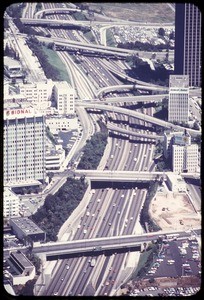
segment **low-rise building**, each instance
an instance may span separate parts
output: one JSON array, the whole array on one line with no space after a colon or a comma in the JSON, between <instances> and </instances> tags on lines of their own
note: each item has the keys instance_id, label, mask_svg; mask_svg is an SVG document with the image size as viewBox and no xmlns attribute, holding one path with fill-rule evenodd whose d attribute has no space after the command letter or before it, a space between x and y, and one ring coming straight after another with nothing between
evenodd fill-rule
<instances>
[{"instance_id":1,"label":"low-rise building","mask_svg":"<svg viewBox=\"0 0 204 300\"><path fill-rule=\"evenodd\" d=\"M46 164L46 170L59 170L63 163L65 159L65 151L62 147L62 145L56 145L54 149L47 150L46 153L45 162L46 160L45 166Z\"/></svg>"},{"instance_id":2,"label":"low-rise building","mask_svg":"<svg viewBox=\"0 0 204 300\"><path fill-rule=\"evenodd\" d=\"M21 65L19 61L10 57L6 56L4 56L4 71L6 75L10 78L17 78L25 76L23 74Z\"/></svg>"},{"instance_id":3,"label":"low-rise building","mask_svg":"<svg viewBox=\"0 0 204 300\"><path fill-rule=\"evenodd\" d=\"M28 281L34 279L36 272L35 267L30 261L22 252L18 250L17 252L11 252L9 258L8 257L8 262L11 268L10 274L10 278L12 282L13 285L17 285L21 284L23 285Z\"/></svg>"},{"instance_id":4,"label":"low-rise building","mask_svg":"<svg viewBox=\"0 0 204 300\"><path fill-rule=\"evenodd\" d=\"M20 200L18 196L8 187L4 187L3 200L3 214L4 218L9 218L17 216L19 216L20 204Z\"/></svg>"},{"instance_id":5,"label":"low-rise building","mask_svg":"<svg viewBox=\"0 0 204 300\"><path fill-rule=\"evenodd\" d=\"M167 174L166 172L167 178L167 183L169 187L172 192L186 192L187 188L186 189L186 184L182 177L181 176L181 175L176 174L168 172Z\"/></svg>"},{"instance_id":6,"label":"low-rise building","mask_svg":"<svg viewBox=\"0 0 204 300\"><path fill-rule=\"evenodd\" d=\"M33 243L41 241L45 241L46 237L46 233L41 229L30 219L26 217L14 217L16 218L11 218L9 221L11 227L14 233L17 237L19 239L26 242L26 241L30 239Z\"/></svg>"},{"instance_id":7,"label":"low-rise building","mask_svg":"<svg viewBox=\"0 0 204 300\"><path fill-rule=\"evenodd\" d=\"M48 126L52 134L56 134L60 131L69 131L74 129L78 129L78 125L77 118L75 115L66 116L62 117L64 116L54 115L56 116L47 116L46 119L46 126Z\"/></svg>"}]
</instances>

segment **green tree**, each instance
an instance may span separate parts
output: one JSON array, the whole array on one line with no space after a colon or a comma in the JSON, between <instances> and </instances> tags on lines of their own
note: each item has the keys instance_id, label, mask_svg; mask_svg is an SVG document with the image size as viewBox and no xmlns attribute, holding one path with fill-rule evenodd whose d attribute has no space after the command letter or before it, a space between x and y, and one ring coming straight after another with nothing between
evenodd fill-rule
<instances>
[{"instance_id":1,"label":"green tree","mask_svg":"<svg viewBox=\"0 0 204 300\"><path fill-rule=\"evenodd\" d=\"M162 37L166 36L165 35L165 31L164 28L159 28L158 31L158 35Z\"/></svg>"}]
</instances>

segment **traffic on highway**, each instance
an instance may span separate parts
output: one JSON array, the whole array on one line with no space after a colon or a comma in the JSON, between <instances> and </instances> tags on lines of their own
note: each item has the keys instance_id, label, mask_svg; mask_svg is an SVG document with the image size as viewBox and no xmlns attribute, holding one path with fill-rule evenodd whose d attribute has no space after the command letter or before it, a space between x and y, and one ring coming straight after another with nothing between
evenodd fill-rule
<instances>
[{"instance_id":1,"label":"traffic on highway","mask_svg":"<svg viewBox=\"0 0 204 300\"><path fill-rule=\"evenodd\" d=\"M162 139L156 130L156 126L175 131L185 127L156 118L156 103L161 102L163 98L168 97L168 87L135 79L127 75L127 70L132 69L125 58L135 52L101 45L97 26L104 27L115 20L96 21L88 25L94 33L92 38L95 42L90 42L90 36L86 35L77 27L71 28L67 27L51 26L63 23L86 26L87 21L80 20L76 21L72 13L82 13L75 5L59 3L49 3L43 2L40 11L36 12L35 3L27 3L21 19L23 23L35 24L35 30L40 33L44 32L48 37L38 37L44 43L53 41L53 48L68 70L71 84L76 92L76 112L80 128L80 132L71 144L71 138L66 141L70 145L68 154L61 170L57 172L53 172L53 176L47 187L38 194L23 195L19 196L24 217L35 213L44 203L46 197L56 193L69 177L81 178L82 174L89 182L89 186L79 206L75 209L61 228L56 242L47 242L33 246L32 251L41 258L43 265L41 274L37 280L34 292L35 296L112 296L116 295L121 286L129 280L136 269L145 244L152 243L165 236L165 231L149 232L148 225L145 229L141 224L141 212L149 193L150 181L154 182L161 178L161 174L156 174L157 168L155 157L156 148ZM198 243L194 250L191 238L192 233L180 229L175 232L166 232L179 237L163 243L158 254L143 277L148 280L153 277L170 277L183 276L191 272L198 276L200 269L199 265L200 255L197 261L191 261L193 250L199 251ZM94 174L86 177L86 173L77 168L84 147L93 134L100 131L99 120L108 130L107 144L97 170L99 173L93 181ZM201 193L199 187L186 178L187 192L195 203L196 209L200 214ZM127 184L129 174L123 176L128 178L117 185L117 178L113 174L118 171L141 172L148 180L138 179L134 181L130 180L131 185ZM193 118L201 122L201 110L196 100L198 90L191 90L190 110ZM36 80L39 71L37 67L33 69L28 65L33 63L27 61L30 77ZM10 248L24 247L20 244L4 240L8 255ZM104 187L100 187L100 173L110 172L109 181L103 180ZM20 34L16 40L16 45L27 47L23 42L28 37ZM183 240L187 241L187 251L185 257L181 257L179 250L183 245ZM186 128L193 136L201 135L201 130ZM200 235L200 228L191 228L195 235L195 244ZM135 23L127 21L122 22L128 25ZM61 46L69 47L64 51ZM137 89L137 96L132 92ZM164 28L170 24L163 23ZM76 45L80 46L76 51ZM153 175L155 179L151 180Z\"/></svg>"}]
</instances>

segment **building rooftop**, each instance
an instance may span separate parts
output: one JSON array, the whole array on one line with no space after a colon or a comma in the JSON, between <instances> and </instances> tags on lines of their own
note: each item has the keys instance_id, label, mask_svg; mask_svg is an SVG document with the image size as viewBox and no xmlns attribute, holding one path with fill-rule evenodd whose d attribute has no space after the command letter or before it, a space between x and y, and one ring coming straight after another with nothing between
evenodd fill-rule
<instances>
[{"instance_id":1,"label":"building rooftop","mask_svg":"<svg viewBox=\"0 0 204 300\"><path fill-rule=\"evenodd\" d=\"M11 252L10 255L12 255L15 260L20 262L24 269L28 269L29 267L33 267L33 265L23 253L19 251L15 252Z\"/></svg>"},{"instance_id":2,"label":"building rooftop","mask_svg":"<svg viewBox=\"0 0 204 300\"><path fill-rule=\"evenodd\" d=\"M11 68L21 68L21 65L18 60L16 60L7 56L4 56L4 64L5 66L9 66Z\"/></svg>"},{"instance_id":3,"label":"building rooftop","mask_svg":"<svg viewBox=\"0 0 204 300\"><path fill-rule=\"evenodd\" d=\"M25 233L25 235L40 233L44 233L44 231L37 226L32 220L26 217L17 217L9 219Z\"/></svg>"}]
</instances>

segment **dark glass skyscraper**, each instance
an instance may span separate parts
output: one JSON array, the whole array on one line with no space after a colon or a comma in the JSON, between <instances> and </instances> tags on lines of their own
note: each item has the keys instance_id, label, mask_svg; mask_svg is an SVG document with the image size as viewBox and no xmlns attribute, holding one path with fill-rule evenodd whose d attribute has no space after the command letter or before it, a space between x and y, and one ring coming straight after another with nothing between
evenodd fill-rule
<instances>
[{"instance_id":1,"label":"dark glass skyscraper","mask_svg":"<svg viewBox=\"0 0 204 300\"><path fill-rule=\"evenodd\" d=\"M184 75L189 75L189 86L201 86L201 12L198 7L191 3L176 3L175 29L175 74Z\"/></svg>"}]
</instances>

